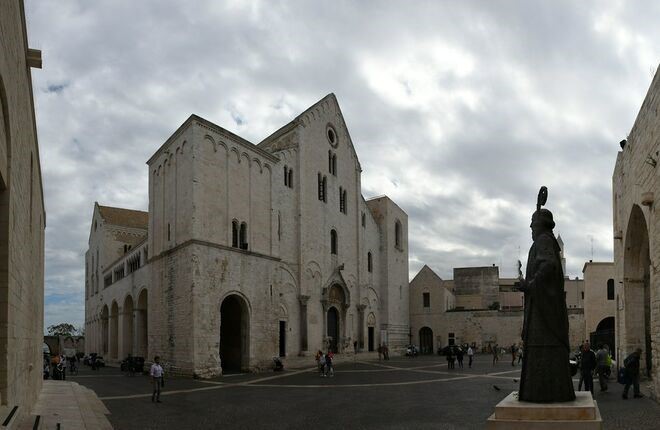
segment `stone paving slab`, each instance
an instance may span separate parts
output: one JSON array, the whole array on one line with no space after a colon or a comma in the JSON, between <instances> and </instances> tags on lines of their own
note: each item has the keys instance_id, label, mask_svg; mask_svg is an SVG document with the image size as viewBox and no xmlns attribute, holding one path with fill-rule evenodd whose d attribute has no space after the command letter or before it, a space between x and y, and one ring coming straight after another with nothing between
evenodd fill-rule
<instances>
[{"instance_id":1,"label":"stone paving slab","mask_svg":"<svg viewBox=\"0 0 660 430\"><path fill-rule=\"evenodd\" d=\"M377 429L483 429L498 403L511 392L517 390L520 367L504 362L493 366L489 356L477 357L473 369L448 369L442 357L394 358L388 361L366 360L336 362L336 377L323 379L316 374L313 357L306 361L308 366L276 373L270 372L255 374L229 375L211 380L197 380L182 378L171 378L167 380L161 404L150 403L151 389L148 377L125 377L116 369L104 369L93 374L83 369L76 381L96 391L103 402L112 413L108 418L116 429L177 429L184 428L207 429L228 428L239 429ZM610 380L610 391L595 394L606 429L657 429L660 422L660 406L649 398L621 400L622 386Z\"/></svg>"},{"instance_id":2,"label":"stone paving slab","mask_svg":"<svg viewBox=\"0 0 660 430\"><path fill-rule=\"evenodd\" d=\"M32 430L37 415L41 416L40 429L56 429L59 424L61 430L109 430L113 428L105 415L110 413L93 391L72 381L62 381L46 380L31 416L24 417L18 428L22 430Z\"/></svg>"}]
</instances>

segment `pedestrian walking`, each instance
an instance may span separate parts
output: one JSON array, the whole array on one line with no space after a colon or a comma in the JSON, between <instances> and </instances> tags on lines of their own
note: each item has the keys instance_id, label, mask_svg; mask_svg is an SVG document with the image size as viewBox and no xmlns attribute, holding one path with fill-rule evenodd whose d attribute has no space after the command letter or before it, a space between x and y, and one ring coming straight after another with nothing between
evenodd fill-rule
<instances>
[{"instance_id":1,"label":"pedestrian walking","mask_svg":"<svg viewBox=\"0 0 660 430\"><path fill-rule=\"evenodd\" d=\"M512 359L511 365L514 366L515 366L517 348L515 344L512 344L510 348Z\"/></svg>"},{"instance_id":2,"label":"pedestrian walking","mask_svg":"<svg viewBox=\"0 0 660 430\"><path fill-rule=\"evenodd\" d=\"M461 347L458 347L457 351L456 352L456 356L459 367L459 368L463 368L463 359L464 353Z\"/></svg>"},{"instance_id":3,"label":"pedestrian walking","mask_svg":"<svg viewBox=\"0 0 660 430\"><path fill-rule=\"evenodd\" d=\"M386 343L385 345L384 343L383 348L383 352L384 360L389 360L389 349Z\"/></svg>"},{"instance_id":4,"label":"pedestrian walking","mask_svg":"<svg viewBox=\"0 0 660 430\"><path fill-rule=\"evenodd\" d=\"M381 343L378 347L377 352L378 350L378 358L380 362L382 360L383 350L383 346Z\"/></svg>"},{"instance_id":5,"label":"pedestrian walking","mask_svg":"<svg viewBox=\"0 0 660 430\"><path fill-rule=\"evenodd\" d=\"M334 355L330 349L327 354L325 356L325 376L328 377L333 377L334 375L333 360Z\"/></svg>"},{"instance_id":6,"label":"pedestrian walking","mask_svg":"<svg viewBox=\"0 0 660 430\"><path fill-rule=\"evenodd\" d=\"M153 390L152 397L152 402L161 403L160 396L162 388L164 384L164 371L160 363L160 357L155 355L154 362L150 369L150 374L152 381Z\"/></svg>"},{"instance_id":7,"label":"pedestrian walking","mask_svg":"<svg viewBox=\"0 0 660 430\"><path fill-rule=\"evenodd\" d=\"M628 399L628 392L631 385L633 385L634 391L634 398L640 398L645 397L640 393L639 382L640 360L642 350L641 348L637 348L634 352L629 355L624 361L626 381L622 397L624 399Z\"/></svg>"},{"instance_id":8,"label":"pedestrian walking","mask_svg":"<svg viewBox=\"0 0 660 430\"><path fill-rule=\"evenodd\" d=\"M470 369L472 366L474 354L474 352L471 346L469 346L467 351L468 359L468 365Z\"/></svg>"},{"instance_id":9,"label":"pedestrian walking","mask_svg":"<svg viewBox=\"0 0 660 430\"><path fill-rule=\"evenodd\" d=\"M499 359L499 347L496 343L495 345L492 349L493 359L493 367Z\"/></svg>"},{"instance_id":10,"label":"pedestrian walking","mask_svg":"<svg viewBox=\"0 0 660 430\"><path fill-rule=\"evenodd\" d=\"M358 352L358 342L356 341L353 342L354 350L354 354L357 354Z\"/></svg>"},{"instance_id":11,"label":"pedestrian walking","mask_svg":"<svg viewBox=\"0 0 660 430\"><path fill-rule=\"evenodd\" d=\"M523 348L521 344L518 348L518 364L520 364L523 358Z\"/></svg>"},{"instance_id":12,"label":"pedestrian walking","mask_svg":"<svg viewBox=\"0 0 660 430\"><path fill-rule=\"evenodd\" d=\"M581 377L584 382L584 390L589 391L593 394L593 372L596 367L596 357L595 353L591 350L590 346L589 341L584 341L581 354L581 363L580 365Z\"/></svg>"},{"instance_id":13,"label":"pedestrian walking","mask_svg":"<svg viewBox=\"0 0 660 430\"><path fill-rule=\"evenodd\" d=\"M451 345L448 349L446 358L448 363L448 369L452 369L456 366L454 365L455 361L454 350L452 346Z\"/></svg>"},{"instance_id":14,"label":"pedestrian walking","mask_svg":"<svg viewBox=\"0 0 660 430\"><path fill-rule=\"evenodd\" d=\"M609 351L606 346L601 344L596 354L597 372L599 379L600 391L603 392L608 390L607 380L607 376L610 370L609 363Z\"/></svg>"}]
</instances>

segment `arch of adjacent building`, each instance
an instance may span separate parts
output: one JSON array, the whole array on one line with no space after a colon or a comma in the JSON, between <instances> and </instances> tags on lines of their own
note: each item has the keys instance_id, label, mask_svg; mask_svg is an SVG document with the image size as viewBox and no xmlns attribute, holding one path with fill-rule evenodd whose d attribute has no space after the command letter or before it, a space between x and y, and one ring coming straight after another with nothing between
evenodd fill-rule
<instances>
[{"instance_id":1,"label":"arch of adjacent building","mask_svg":"<svg viewBox=\"0 0 660 430\"><path fill-rule=\"evenodd\" d=\"M641 369L646 369L647 376L652 374L651 312L651 288L650 253L649 238L646 220L642 209L637 205L633 205L628 222L624 245L624 278L623 282L625 342L621 345L625 353L629 353L638 348L643 349Z\"/></svg>"},{"instance_id":2,"label":"arch of adjacent building","mask_svg":"<svg viewBox=\"0 0 660 430\"><path fill-rule=\"evenodd\" d=\"M237 292L231 292L224 296L220 304L220 355L221 365L223 373L234 371L249 370L250 332L250 307L249 302L245 296Z\"/></svg>"},{"instance_id":3,"label":"arch of adjacent building","mask_svg":"<svg viewBox=\"0 0 660 430\"><path fill-rule=\"evenodd\" d=\"M134 311L135 313L135 324L136 342L135 340L136 347L135 352L136 356L148 358L148 291L145 287L139 293L136 307Z\"/></svg>"},{"instance_id":4,"label":"arch of adjacent building","mask_svg":"<svg viewBox=\"0 0 660 430\"><path fill-rule=\"evenodd\" d=\"M3 79L0 74L0 145L6 155L2 161L7 169L0 176L0 356L6 357L8 353L8 331L9 275L9 207L10 201L9 178L11 167L11 139L9 123L9 115L6 92ZM7 366L0 366L0 401L4 401L7 397L7 388L8 374Z\"/></svg>"}]
</instances>

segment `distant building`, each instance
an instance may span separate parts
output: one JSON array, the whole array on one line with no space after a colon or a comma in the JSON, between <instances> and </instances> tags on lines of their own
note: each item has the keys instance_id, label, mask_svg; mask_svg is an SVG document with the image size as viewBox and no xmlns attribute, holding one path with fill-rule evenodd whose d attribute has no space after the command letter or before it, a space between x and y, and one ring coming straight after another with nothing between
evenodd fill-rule
<instances>
[{"instance_id":1,"label":"distant building","mask_svg":"<svg viewBox=\"0 0 660 430\"><path fill-rule=\"evenodd\" d=\"M615 325L616 309L614 271L614 262L595 262L589 261L584 264L583 272L584 280L584 301L585 333L593 345L607 344L612 351L616 355Z\"/></svg>"},{"instance_id":2,"label":"distant building","mask_svg":"<svg viewBox=\"0 0 660 430\"><path fill-rule=\"evenodd\" d=\"M143 212L95 205L86 260L86 344L89 352L99 352L115 363L129 353L151 357L158 354L178 372L210 377L228 369L257 369L272 366L272 356L312 354L317 350L353 351L354 341L360 349L373 351L383 342L393 351L402 351L408 340L408 216L395 202L384 196L366 200L362 196L360 163L335 96L330 94L257 145L192 114L147 162L149 170L149 211Z\"/></svg>"},{"instance_id":3,"label":"distant building","mask_svg":"<svg viewBox=\"0 0 660 430\"><path fill-rule=\"evenodd\" d=\"M524 315L524 294L514 288L516 278L500 278L498 266L454 268L454 280L443 280L431 269L425 265L410 283L410 315L411 341L419 346L423 353L431 353L446 345L473 344L479 349L496 344L504 346L521 343L521 334ZM585 338L585 313L583 307L584 301L585 281L577 278L571 279L565 278L565 285L569 323L569 338L572 348L576 348ZM590 270L589 274L592 281L596 282L594 270Z\"/></svg>"}]
</instances>

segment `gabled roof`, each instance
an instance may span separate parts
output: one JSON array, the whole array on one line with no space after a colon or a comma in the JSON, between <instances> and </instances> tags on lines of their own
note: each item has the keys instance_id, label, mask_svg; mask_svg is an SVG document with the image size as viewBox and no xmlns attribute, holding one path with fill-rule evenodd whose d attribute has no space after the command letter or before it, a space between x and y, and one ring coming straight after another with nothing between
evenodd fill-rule
<instances>
[{"instance_id":1,"label":"gabled roof","mask_svg":"<svg viewBox=\"0 0 660 430\"><path fill-rule=\"evenodd\" d=\"M442 280L428 265L424 265L410 283L412 283L421 275L425 274L429 275L433 278L437 279L437 281L442 282Z\"/></svg>"},{"instance_id":2,"label":"gabled roof","mask_svg":"<svg viewBox=\"0 0 660 430\"><path fill-rule=\"evenodd\" d=\"M148 212L114 207L98 205L100 215L106 223L113 225L131 228L147 230L149 217Z\"/></svg>"},{"instance_id":3,"label":"gabled roof","mask_svg":"<svg viewBox=\"0 0 660 430\"><path fill-rule=\"evenodd\" d=\"M333 104L339 113L339 117L341 120L341 125L344 129L348 138L349 147L353 153L360 171L361 171L361 166L347 126L337 99L334 93L330 93L298 115L291 121L277 130L256 145L263 149L267 149L270 143L282 136L303 123L304 117L324 103L329 102Z\"/></svg>"}]
</instances>

